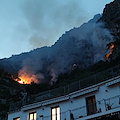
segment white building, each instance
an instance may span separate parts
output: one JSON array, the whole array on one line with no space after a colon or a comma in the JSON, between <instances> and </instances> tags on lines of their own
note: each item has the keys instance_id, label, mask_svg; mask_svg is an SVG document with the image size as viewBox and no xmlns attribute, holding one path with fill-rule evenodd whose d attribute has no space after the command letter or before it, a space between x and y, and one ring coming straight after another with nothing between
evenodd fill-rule
<instances>
[{"instance_id":1,"label":"white building","mask_svg":"<svg viewBox=\"0 0 120 120\"><path fill-rule=\"evenodd\" d=\"M73 84L71 84L71 88L72 86L76 87L76 90L70 92L63 95L58 95L58 97L54 97L54 94L51 94L55 92L57 93L57 89L53 91L49 91L49 93L46 92L46 96L44 95L40 95L34 96L34 99L31 103L30 99L32 98L29 98L28 102L19 109L15 109L11 110L10 111L8 115L8 120L119 120L120 118L120 75L116 77L102 81L96 84L94 84L90 86L81 88L82 89L77 89L78 83L79 81ZM64 87L64 92L68 90L69 88ZM61 92L62 90L59 89Z\"/></svg>"}]
</instances>

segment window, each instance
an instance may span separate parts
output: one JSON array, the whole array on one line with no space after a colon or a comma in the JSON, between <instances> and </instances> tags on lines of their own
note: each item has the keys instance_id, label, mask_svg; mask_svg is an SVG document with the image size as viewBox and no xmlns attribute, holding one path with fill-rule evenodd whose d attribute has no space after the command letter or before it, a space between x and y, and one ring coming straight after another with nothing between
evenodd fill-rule
<instances>
[{"instance_id":1,"label":"window","mask_svg":"<svg viewBox=\"0 0 120 120\"><path fill-rule=\"evenodd\" d=\"M31 112L33 113L29 113L29 119L27 120L36 120L36 112Z\"/></svg>"},{"instance_id":2,"label":"window","mask_svg":"<svg viewBox=\"0 0 120 120\"><path fill-rule=\"evenodd\" d=\"M95 94L94 96L87 97L86 99L87 111L87 115L90 115L96 113L97 109L96 104Z\"/></svg>"},{"instance_id":3,"label":"window","mask_svg":"<svg viewBox=\"0 0 120 120\"><path fill-rule=\"evenodd\" d=\"M16 117L18 118L13 118L13 120L20 120L20 117Z\"/></svg>"},{"instance_id":4,"label":"window","mask_svg":"<svg viewBox=\"0 0 120 120\"><path fill-rule=\"evenodd\" d=\"M56 107L51 108L51 120L60 120L60 107L58 106Z\"/></svg>"}]
</instances>

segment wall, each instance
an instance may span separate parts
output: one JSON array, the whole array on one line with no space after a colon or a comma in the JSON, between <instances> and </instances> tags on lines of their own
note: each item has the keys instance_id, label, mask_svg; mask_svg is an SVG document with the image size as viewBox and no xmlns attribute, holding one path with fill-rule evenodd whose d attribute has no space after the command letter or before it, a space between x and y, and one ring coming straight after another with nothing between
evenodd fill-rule
<instances>
[{"instance_id":1,"label":"wall","mask_svg":"<svg viewBox=\"0 0 120 120\"><path fill-rule=\"evenodd\" d=\"M57 98L50 100L45 101L35 104L32 105L35 106L37 107L34 109L32 109L31 105L29 106L25 106L25 107L20 110L22 111L12 113L8 115L8 120L13 120L13 118L18 117L20 116L21 120L27 120L28 118L28 113L36 111L37 113L37 118L40 118L37 120L42 120L41 114L42 116L43 114L44 118L43 120L48 120L48 119L50 120L51 116L50 117L51 111L51 107L59 106L60 107L61 119L62 120L64 120L66 118L68 120L70 120L70 113L74 113L73 114L76 119L78 119L83 116L85 117L87 116L86 105L86 97L88 97L94 95L95 95L97 104L97 109L98 111L100 107L103 113L106 111L105 104L105 99L119 95L120 95L120 84L118 83L114 85L108 86L106 86L106 83L108 82L103 82L85 89L83 90L77 91L71 94ZM93 88L97 87L100 88L94 91L89 93L85 93L84 95L73 97L76 95L81 93L79 92L84 92L88 89L92 89L93 86ZM51 105L50 102L53 101L53 102ZM113 105L114 107L116 103L114 103ZM61 100L61 101L58 100L62 99ZM102 102L97 102L100 101ZM31 106L31 110L30 108ZM45 104L47 105L44 105Z\"/></svg>"}]
</instances>

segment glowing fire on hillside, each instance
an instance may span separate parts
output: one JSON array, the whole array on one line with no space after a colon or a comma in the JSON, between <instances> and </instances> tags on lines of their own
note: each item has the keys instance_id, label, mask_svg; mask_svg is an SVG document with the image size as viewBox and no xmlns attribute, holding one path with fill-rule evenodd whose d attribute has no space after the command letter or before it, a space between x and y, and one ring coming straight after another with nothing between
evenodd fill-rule
<instances>
[{"instance_id":1,"label":"glowing fire on hillside","mask_svg":"<svg viewBox=\"0 0 120 120\"><path fill-rule=\"evenodd\" d=\"M14 80L20 83L21 84L31 84L32 82L37 83L39 83L36 75L35 75L28 70L28 68L24 67L24 68L20 70L18 74L18 78Z\"/></svg>"},{"instance_id":2,"label":"glowing fire on hillside","mask_svg":"<svg viewBox=\"0 0 120 120\"><path fill-rule=\"evenodd\" d=\"M107 60L108 60L110 55L112 54L114 47L114 42L110 42L112 43L108 44L108 50L109 52L110 53L106 54L104 58Z\"/></svg>"},{"instance_id":3,"label":"glowing fire on hillside","mask_svg":"<svg viewBox=\"0 0 120 120\"><path fill-rule=\"evenodd\" d=\"M27 67L23 67L18 73L18 78L14 79L16 81L21 84L31 84L32 82L37 83L39 83L39 80L37 80L44 77L41 75L37 76L39 75L37 75L33 72L32 71L32 70ZM108 60L113 51L114 47L114 42L112 42L107 45L108 49L108 54L106 54L104 58L106 59L104 60Z\"/></svg>"}]
</instances>

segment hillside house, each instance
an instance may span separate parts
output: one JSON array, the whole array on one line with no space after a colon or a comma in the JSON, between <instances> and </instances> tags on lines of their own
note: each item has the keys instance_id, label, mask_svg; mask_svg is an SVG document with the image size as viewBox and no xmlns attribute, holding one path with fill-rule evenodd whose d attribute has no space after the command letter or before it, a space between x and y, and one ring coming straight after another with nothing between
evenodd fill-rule
<instances>
[{"instance_id":1,"label":"hillside house","mask_svg":"<svg viewBox=\"0 0 120 120\"><path fill-rule=\"evenodd\" d=\"M115 76L110 78L93 84L93 83L83 87L80 87L81 84L83 84L83 80L82 82L78 81L68 86L64 86L61 88L45 92L45 94L41 93L35 96L30 97L32 98L27 98L25 105L20 105L22 106L17 107L17 103L14 103L8 115L8 120L120 120L120 77L119 75ZM101 79L102 75L98 77ZM65 94L59 94L63 92ZM92 78L91 76L91 80L93 80Z\"/></svg>"}]
</instances>

